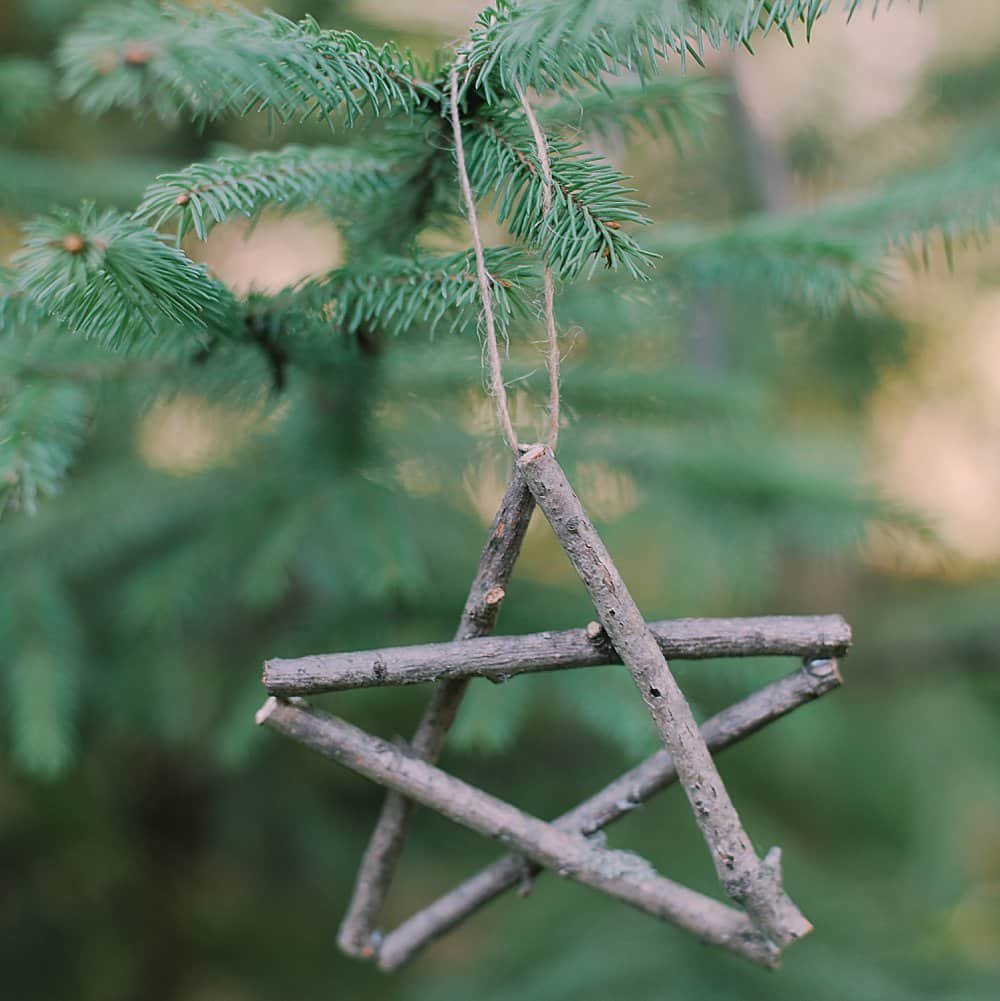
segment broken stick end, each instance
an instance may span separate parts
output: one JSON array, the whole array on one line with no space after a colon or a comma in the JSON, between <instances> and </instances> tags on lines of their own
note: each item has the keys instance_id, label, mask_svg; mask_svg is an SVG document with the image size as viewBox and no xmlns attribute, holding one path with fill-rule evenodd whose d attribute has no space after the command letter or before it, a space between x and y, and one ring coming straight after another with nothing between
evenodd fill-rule
<instances>
[{"instance_id":1,"label":"broken stick end","mask_svg":"<svg viewBox=\"0 0 1000 1001\"><path fill-rule=\"evenodd\" d=\"M803 665L804 669L812 680L818 695L843 685L843 678L840 671L838 658L826 658L806 659Z\"/></svg>"},{"instance_id":2,"label":"broken stick end","mask_svg":"<svg viewBox=\"0 0 1000 1001\"><path fill-rule=\"evenodd\" d=\"M270 696L259 710L255 713L255 723L259 726L265 724L277 707L278 701L274 696Z\"/></svg>"},{"instance_id":3,"label":"broken stick end","mask_svg":"<svg viewBox=\"0 0 1000 1001\"><path fill-rule=\"evenodd\" d=\"M517 462L519 466L523 466L535 462L548 452L548 446L542 443L538 443L527 447Z\"/></svg>"}]
</instances>

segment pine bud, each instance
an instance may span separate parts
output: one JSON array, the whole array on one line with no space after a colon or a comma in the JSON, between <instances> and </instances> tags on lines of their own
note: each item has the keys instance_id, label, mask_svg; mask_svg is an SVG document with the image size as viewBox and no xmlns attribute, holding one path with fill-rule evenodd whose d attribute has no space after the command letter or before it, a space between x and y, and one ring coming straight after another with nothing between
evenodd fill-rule
<instances>
[{"instance_id":1,"label":"pine bud","mask_svg":"<svg viewBox=\"0 0 1000 1001\"><path fill-rule=\"evenodd\" d=\"M149 63L153 56L153 50L149 45L143 42L129 42L124 46L123 53L123 58L126 65L136 67L140 67Z\"/></svg>"}]
</instances>

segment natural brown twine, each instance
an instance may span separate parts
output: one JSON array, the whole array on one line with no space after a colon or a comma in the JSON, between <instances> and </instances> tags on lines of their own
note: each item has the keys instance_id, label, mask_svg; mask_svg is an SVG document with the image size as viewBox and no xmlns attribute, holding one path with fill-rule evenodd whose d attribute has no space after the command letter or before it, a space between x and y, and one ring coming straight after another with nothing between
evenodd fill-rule
<instances>
[{"instance_id":1,"label":"natural brown twine","mask_svg":"<svg viewBox=\"0 0 1000 1001\"><path fill-rule=\"evenodd\" d=\"M515 454L519 454L519 443L511 420L496 331L496 322L493 307L490 277L486 268L484 251L473 194L466 164L459 110L459 93L457 64L450 73L451 116L459 178L471 232L476 261L478 282L483 308L487 352L489 363L492 392L495 400L498 418L507 443Z\"/></svg>"},{"instance_id":2,"label":"natural brown twine","mask_svg":"<svg viewBox=\"0 0 1000 1001\"><path fill-rule=\"evenodd\" d=\"M461 54L450 74L450 115L454 138L459 180L470 228L476 261L478 284L482 303L491 392L494 397L499 422L508 445L515 454L519 454L519 443L512 423L497 335L490 276L487 270L475 202L467 169L459 108L458 64L461 60ZM560 421L559 348L554 312L554 277L551 269L546 263L543 275L543 288L547 338L546 362L549 375L549 416L548 445L554 451L557 445ZM541 170L545 183L543 194L544 222L548 219L553 204L553 178L544 135L520 84L517 92L534 137ZM471 68L466 71L465 83L471 75Z\"/></svg>"},{"instance_id":3,"label":"natural brown twine","mask_svg":"<svg viewBox=\"0 0 1000 1001\"><path fill-rule=\"evenodd\" d=\"M554 453L557 445L560 421L560 392L559 377L560 355L554 309L554 280L551 267L546 262L543 275L543 287L547 342L546 362L549 374L549 423L548 444ZM553 182L546 141L537 119L522 87L518 84L517 93L533 134L540 165L545 184L543 195L544 216L542 225L547 225L552 209L553 197Z\"/></svg>"}]
</instances>

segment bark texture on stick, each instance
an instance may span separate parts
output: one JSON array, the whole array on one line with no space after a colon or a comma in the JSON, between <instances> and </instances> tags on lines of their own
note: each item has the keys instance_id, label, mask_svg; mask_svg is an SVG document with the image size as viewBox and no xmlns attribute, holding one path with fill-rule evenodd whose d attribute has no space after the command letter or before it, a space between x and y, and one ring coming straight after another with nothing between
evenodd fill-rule
<instances>
[{"instance_id":1,"label":"bark texture on stick","mask_svg":"<svg viewBox=\"0 0 1000 1001\"><path fill-rule=\"evenodd\" d=\"M555 869L559 874L589 886L695 934L706 943L721 947L763 966L774 967L779 962L779 950L769 938L761 934L745 914L659 875L646 861L630 853L607 849L579 834L557 828L471 786L340 719L303 705L294 705L271 697L257 715L257 720L374 781L387 786L461 824L505 844L544 867Z\"/></svg>"},{"instance_id":2,"label":"bark texture on stick","mask_svg":"<svg viewBox=\"0 0 1000 1001\"><path fill-rule=\"evenodd\" d=\"M338 944L345 953L360 958L372 958L378 950L376 926L399 862L414 804L396 791L389 791L359 868L351 900L338 932ZM489 634L494 627L506 589L534 508L534 500L521 475L515 468L491 528L455 634L455 640L462 642ZM410 744L412 753L431 762L437 761L465 693L469 679L460 678L437 683Z\"/></svg>"},{"instance_id":3,"label":"bark texture on stick","mask_svg":"<svg viewBox=\"0 0 1000 1001\"><path fill-rule=\"evenodd\" d=\"M630 672L674 762L698 824L709 847L718 876L727 896L743 905L758 928L779 947L807 934L812 927L783 891L779 852L773 849L763 860L759 859L733 805L686 700L668 666L664 656L600 538L550 449L540 445L531 447L517 462L533 495L590 594L602 626Z\"/></svg>"},{"instance_id":4,"label":"bark texture on stick","mask_svg":"<svg viewBox=\"0 0 1000 1001\"><path fill-rule=\"evenodd\" d=\"M609 664L621 662L604 629L594 622L589 628L490 638L468 630L463 642L440 643L267 661L264 671L264 685L273 695L303 695L376 686L403 685L483 677L498 682L520 674ZM697 660L720 657L787 656L814 659L843 657L851 643L851 629L840 615L681 619L652 622L647 626L666 657L681 660ZM463 616L463 623L476 621Z\"/></svg>"},{"instance_id":5,"label":"bark texture on stick","mask_svg":"<svg viewBox=\"0 0 1000 1001\"><path fill-rule=\"evenodd\" d=\"M507 855L470 877L391 931L380 945L377 965L387 973L398 969L418 953L502 893L523 884L526 874L530 880L542 870L518 855ZM838 688L842 681L835 660L808 661L802 669L770 684L708 719L700 729L710 751L717 753L751 735L800 706ZM662 749L553 822L555 827L589 835L616 821L677 780L677 772L669 752Z\"/></svg>"}]
</instances>

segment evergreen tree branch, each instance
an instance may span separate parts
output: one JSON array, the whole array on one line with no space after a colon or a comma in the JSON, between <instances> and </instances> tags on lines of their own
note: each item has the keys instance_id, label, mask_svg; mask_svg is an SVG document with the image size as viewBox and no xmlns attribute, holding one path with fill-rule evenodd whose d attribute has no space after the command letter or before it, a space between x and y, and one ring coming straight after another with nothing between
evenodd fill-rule
<instances>
[{"instance_id":1,"label":"evergreen tree branch","mask_svg":"<svg viewBox=\"0 0 1000 1001\"><path fill-rule=\"evenodd\" d=\"M76 211L63 210L25 225L25 247L14 257L19 287L44 311L70 330L109 345L131 345L145 337L155 336L165 323L201 330L225 325L233 309L233 299L224 286L152 230L111 210L98 214L91 204Z\"/></svg>"},{"instance_id":2,"label":"evergreen tree branch","mask_svg":"<svg viewBox=\"0 0 1000 1001\"><path fill-rule=\"evenodd\" d=\"M596 133L601 136L617 135L624 131L644 131L653 136L666 134L680 152L684 135L699 137L708 118L718 113L724 88L720 82L705 77L665 76L658 79L631 85L613 83L605 89L575 94L536 112L542 123L550 130L569 129Z\"/></svg>"},{"instance_id":3,"label":"evergreen tree branch","mask_svg":"<svg viewBox=\"0 0 1000 1001\"><path fill-rule=\"evenodd\" d=\"M319 323L327 330L331 327L349 335L367 331L391 335L403 334L416 325L427 326L431 332L444 321L452 331L474 323L479 313L478 286L471 251L439 258L381 258L376 267L347 267L331 272L328 276L277 296L273 303L275 316L284 329L294 332ZM486 260L491 279L497 320L502 326L514 315L525 315L528 308L528 295L538 276L534 265L516 248L498 248L487 251Z\"/></svg>"},{"instance_id":4,"label":"evergreen tree branch","mask_svg":"<svg viewBox=\"0 0 1000 1001\"><path fill-rule=\"evenodd\" d=\"M987 240L993 226L1000 222L1000 165L997 148L992 146L954 159L948 163L897 179L872 197L861 197L830 204L816 212L796 217L801 228L840 235L861 234L874 244L907 251L917 248L925 265L933 238L941 238L950 261L955 244L976 243Z\"/></svg>"},{"instance_id":5,"label":"evergreen tree branch","mask_svg":"<svg viewBox=\"0 0 1000 1001\"><path fill-rule=\"evenodd\" d=\"M634 420L668 420L678 425L722 420L761 421L766 413L767 396L747 374L709 372L691 365L672 365L669 370L635 365L607 366L582 363L567 367L563 394L564 404L577 422L612 418ZM422 395L439 400L461 398L479 373L479 357L463 352L432 353L424 350L406 351L402 346L385 359L381 383L387 393L404 393L415 386ZM521 384L531 379L534 373L515 363L505 366L510 383Z\"/></svg>"},{"instance_id":6,"label":"evergreen tree branch","mask_svg":"<svg viewBox=\"0 0 1000 1001\"><path fill-rule=\"evenodd\" d=\"M193 10L178 3L159 5L134 3L95 10L64 41L58 53L64 95L76 99L86 111L101 113L113 107L133 108L169 120L183 113L202 123L226 114L242 115L263 109L282 122L318 117L332 124L335 115L349 126L364 115L413 110L436 91L418 79L412 59L391 45L376 47L349 31L324 30L310 17L296 23L270 12L259 15L236 8L218 10L206 5Z\"/></svg>"},{"instance_id":7,"label":"evergreen tree branch","mask_svg":"<svg viewBox=\"0 0 1000 1001\"><path fill-rule=\"evenodd\" d=\"M57 492L83 439L90 412L90 397L80 387L63 383L5 381L0 383L0 517L6 509L34 513L41 498Z\"/></svg>"},{"instance_id":8,"label":"evergreen tree branch","mask_svg":"<svg viewBox=\"0 0 1000 1001\"><path fill-rule=\"evenodd\" d=\"M148 189L133 217L158 229L169 221L176 221L178 242L191 230L203 241L213 226L237 214L255 220L266 207L276 203L289 211L312 204L320 204L334 216L361 210L364 205L393 196L406 178L400 166L348 148L289 146L277 152L226 155L208 163L195 164L178 172L160 175Z\"/></svg>"},{"instance_id":9,"label":"evergreen tree branch","mask_svg":"<svg viewBox=\"0 0 1000 1001\"><path fill-rule=\"evenodd\" d=\"M534 139L525 117L505 110L503 115L482 114L469 123L466 132L466 148L471 182L479 198L489 195L500 219L515 237L539 249L547 263L565 278L576 278L589 263L592 270L602 259L608 268L623 267L632 277L644 277L655 255L643 250L621 227L623 223L647 224L648 220L640 212L642 204L631 198L623 177L599 156L585 152L578 144L568 139L548 137L551 172L554 185L552 211L544 219L542 209L546 185L537 156Z\"/></svg>"},{"instance_id":10,"label":"evergreen tree branch","mask_svg":"<svg viewBox=\"0 0 1000 1001\"><path fill-rule=\"evenodd\" d=\"M0 206L7 215L24 218L34 214L47 212L54 204L78 203L83 200L92 200L100 207L131 209L142 197L150 178L170 168L173 164L152 158L120 156L70 160L38 152L0 148Z\"/></svg>"},{"instance_id":11,"label":"evergreen tree branch","mask_svg":"<svg viewBox=\"0 0 1000 1001\"><path fill-rule=\"evenodd\" d=\"M38 306L18 285L18 276L12 269L0 267L0 337L6 335L8 338L16 332L31 333L38 333L50 325L49 317Z\"/></svg>"},{"instance_id":12,"label":"evergreen tree branch","mask_svg":"<svg viewBox=\"0 0 1000 1001\"><path fill-rule=\"evenodd\" d=\"M654 229L643 243L664 258L665 265L657 276L663 281L710 289L727 288L740 295L753 295L764 300L828 312L846 304L860 309L880 304L887 279L886 256L895 251L904 251L915 265L926 266L934 239L940 239L950 262L956 245L985 241L1000 218L1000 164L993 149L897 180L875 195L833 202L807 213L751 218L725 229L673 226Z\"/></svg>"},{"instance_id":13,"label":"evergreen tree branch","mask_svg":"<svg viewBox=\"0 0 1000 1001\"><path fill-rule=\"evenodd\" d=\"M74 719L80 694L80 657L82 644L79 623L62 581L35 560L19 574L18 585L0 610L0 638L6 651L4 685L7 700L13 757L26 770L43 777L53 777L65 769L72 759L76 741Z\"/></svg>"},{"instance_id":14,"label":"evergreen tree branch","mask_svg":"<svg viewBox=\"0 0 1000 1001\"><path fill-rule=\"evenodd\" d=\"M15 57L0 58L0 132L11 133L29 124L46 111L52 100L52 82L48 68L42 64L30 59Z\"/></svg>"},{"instance_id":15,"label":"evergreen tree branch","mask_svg":"<svg viewBox=\"0 0 1000 1001\"><path fill-rule=\"evenodd\" d=\"M861 310L880 304L887 276L883 251L870 243L848 235L825 234L806 227L795 229L782 220L766 218L720 230L683 226L666 227L651 233L647 245L664 259L658 278L663 289L716 293L722 291L760 303L794 307L828 314L845 305Z\"/></svg>"},{"instance_id":16,"label":"evergreen tree branch","mask_svg":"<svg viewBox=\"0 0 1000 1001\"><path fill-rule=\"evenodd\" d=\"M754 35L778 30L789 36L792 26L804 22L808 35L816 19L830 8L834 0L638 0L629 4L614 0L500 0L482 13L472 34L468 60L476 69L475 86L491 102L515 92L517 83L540 91L565 89L581 85L601 86L604 75L626 69L645 77L655 72L660 61L677 55L684 64L689 55L700 62L704 48L748 46ZM862 5L862 0L845 0L844 7L849 15Z\"/></svg>"}]
</instances>

